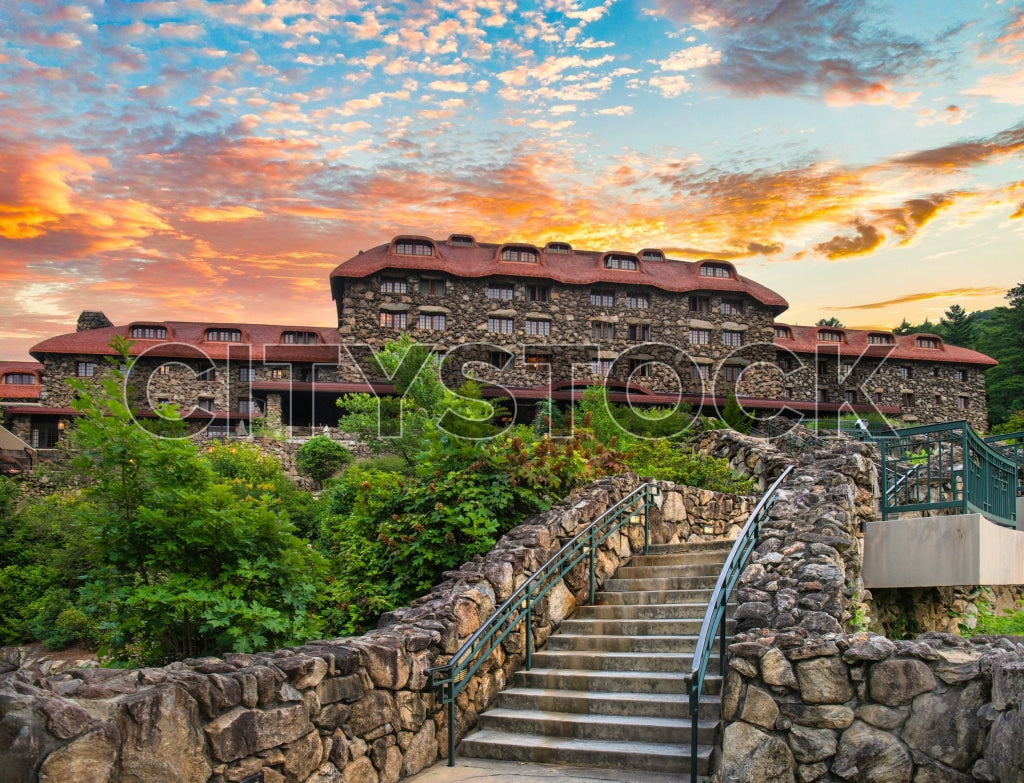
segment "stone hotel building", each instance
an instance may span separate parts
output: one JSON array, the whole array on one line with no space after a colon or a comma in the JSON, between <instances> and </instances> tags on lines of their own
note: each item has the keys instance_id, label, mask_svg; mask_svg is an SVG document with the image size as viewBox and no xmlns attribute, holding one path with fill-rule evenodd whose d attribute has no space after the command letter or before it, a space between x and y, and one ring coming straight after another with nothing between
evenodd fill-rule
<instances>
[{"instance_id":1,"label":"stone hotel building","mask_svg":"<svg viewBox=\"0 0 1024 783\"><path fill-rule=\"evenodd\" d=\"M508 398L521 420L529 420L537 399L571 400L589 383L605 383L612 399L660 405L682 400L713 414L733 391L747 409L766 414L821 416L876 410L909 424L966 418L980 432L986 429L984 371L996 361L973 350L945 345L939 336L791 325L778 320L789 306L781 295L740 274L733 264L716 258L692 262L671 259L654 247L633 252L579 250L566 243L487 243L455 233L444 240L402 235L340 263L330 275L331 294L337 306L338 327L146 320L115 326L100 313L83 313L76 331L45 340L30 350L37 362L0 362L0 403L4 426L33 448L52 448L73 412L67 377L96 378L105 371L114 335L130 339L137 360L132 379L142 417L161 402L177 402L194 429L220 435L249 432L255 418L306 432L338 423L337 397L351 391L393 392L386 378L363 373L346 345L380 345L405 333L443 356L442 372L450 387L474 377L490 396Z\"/></svg>"}]
</instances>

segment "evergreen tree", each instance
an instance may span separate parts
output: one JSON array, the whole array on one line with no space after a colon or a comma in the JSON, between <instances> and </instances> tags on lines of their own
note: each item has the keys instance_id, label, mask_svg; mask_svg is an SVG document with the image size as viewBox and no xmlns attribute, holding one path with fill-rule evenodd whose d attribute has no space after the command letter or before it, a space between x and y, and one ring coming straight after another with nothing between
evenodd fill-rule
<instances>
[{"instance_id":1,"label":"evergreen tree","mask_svg":"<svg viewBox=\"0 0 1024 783\"><path fill-rule=\"evenodd\" d=\"M973 343L973 327L972 318L959 304L955 304L945 311L945 318L940 323L944 340L949 344L964 347L970 347Z\"/></svg>"},{"instance_id":2,"label":"evergreen tree","mask_svg":"<svg viewBox=\"0 0 1024 783\"><path fill-rule=\"evenodd\" d=\"M845 326L835 315L828 318L822 318L817 322L816 326L827 327L842 328Z\"/></svg>"}]
</instances>

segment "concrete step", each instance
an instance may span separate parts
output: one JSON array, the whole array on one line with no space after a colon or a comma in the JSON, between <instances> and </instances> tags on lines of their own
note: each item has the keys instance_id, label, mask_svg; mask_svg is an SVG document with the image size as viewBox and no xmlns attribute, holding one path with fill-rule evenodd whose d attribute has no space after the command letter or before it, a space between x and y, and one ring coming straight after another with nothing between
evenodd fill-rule
<instances>
[{"instance_id":1,"label":"concrete step","mask_svg":"<svg viewBox=\"0 0 1024 783\"><path fill-rule=\"evenodd\" d=\"M646 590L607 592L598 592L594 603L599 606L616 605L652 605L670 603L702 603L706 606L713 592L712 588L706 588L671 590Z\"/></svg>"},{"instance_id":2,"label":"concrete step","mask_svg":"<svg viewBox=\"0 0 1024 783\"><path fill-rule=\"evenodd\" d=\"M657 578L628 579L616 577L606 580L602 589L607 592L632 591L706 589L713 590L717 582L718 574L713 575L693 576L680 576Z\"/></svg>"},{"instance_id":3,"label":"concrete step","mask_svg":"<svg viewBox=\"0 0 1024 783\"><path fill-rule=\"evenodd\" d=\"M559 633L550 637L545 646L545 651L568 651L566 650L602 652L657 653L676 653L691 652L695 649L697 638L696 634L685 636L679 635L655 636L583 635Z\"/></svg>"},{"instance_id":4,"label":"concrete step","mask_svg":"<svg viewBox=\"0 0 1024 783\"><path fill-rule=\"evenodd\" d=\"M721 564L725 562L729 549L720 551L709 551L687 552L676 554L650 555L634 555L629 561L627 565L631 567L662 566L677 565L683 566L692 564L716 563Z\"/></svg>"},{"instance_id":5,"label":"concrete step","mask_svg":"<svg viewBox=\"0 0 1024 783\"><path fill-rule=\"evenodd\" d=\"M650 545L649 550L650 555L668 555L714 551L722 551L727 553L734 545L734 540L715 540L672 544Z\"/></svg>"},{"instance_id":6,"label":"concrete step","mask_svg":"<svg viewBox=\"0 0 1024 783\"><path fill-rule=\"evenodd\" d=\"M642 636L699 635L704 617L702 616L692 618L676 617L653 619L602 619L574 618L563 622L557 635L624 636ZM727 619L727 633L732 633L731 621Z\"/></svg>"},{"instance_id":7,"label":"concrete step","mask_svg":"<svg viewBox=\"0 0 1024 783\"><path fill-rule=\"evenodd\" d=\"M616 671L621 672L652 672L689 673L693 660L692 652L605 652L544 649L533 654L532 659L533 665L543 668L557 668ZM715 658L714 670L717 674L717 658Z\"/></svg>"},{"instance_id":8,"label":"concrete step","mask_svg":"<svg viewBox=\"0 0 1024 783\"><path fill-rule=\"evenodd\" d=\"M684 693L623 693L606 690L588 691L567 691L558 689L513 687L499 693L497 706L503 709L591 715L616 715L634 717L650 717L689 720L689 696ZM722 709L718 696L708 694L698 706L698 718L717 720Z\"/></svg>"},{"instance_id":9,"label":"concrete step","mask_svg":"<svg viewBox=\"0 0 1024 783\"><path fill-rule=\"evenodd\" d=\"M571 621L646 620L659 620L685 618L702 618L706 612L707 602L700 602L657 604L616 604L581 606L572 614Z\"/></svg>"},{"instance_id":10,"label":"concrete step","mask_svg":"<svg viewBox=\"0 0 1024 783\"><path fill-rule=\"evenodd\" d=\"M624 694L631 693L659 693L686 694L688 672L657 672L572 669L556 669L536 666L529 670L519 670L514 676L513 687L570 691L606 691ZM719 674L710 674L704 679L703 696L714 696L721 693L722 679Z\"/></svg>"},{"instance_id":11,"label":"concrete step","mask_svg":"<svg viewBox=\"0 0 1024 783\"><path fill-rule=\"evenodd\" d=\"M494 730L506 733L544 737L570 737L595 740L647 742L671 744L690 740L690 722L688 718L592 714L579 714L496 707L480 715L480 731ZM714 743L718 720L698 721L698 743Z\"/></svg>"},{"instance_id":12,"label":"concrete step","mask_svg":"<svg viewBox=\"0 0 1024 783\"><path fill-rule=\"evenodd\" d=\"M677 744L630 741L600 741L570 737L522 735L491 730L476 732L460 744L460 752L473 757L555 764L560 764L655 772L689 773L690 765L690 747L687 730ZM712 744L698 745L698 770L700 774L709 774Z\"/></svg>"},{"instance_id":13,"label":"concrete step","mask_svg":"<svg viewBox=\"0 0 1024 783\"><path fill-rule=\"evenodd\" d=\"M636 566L632 564L619 568L615 575L616 579L640 579L709 576L717 577L721 572L723 564L719 562L711 562L707 563L689 563L681 565L665 564L659 564Z\"/></svg>"}]
</instances>

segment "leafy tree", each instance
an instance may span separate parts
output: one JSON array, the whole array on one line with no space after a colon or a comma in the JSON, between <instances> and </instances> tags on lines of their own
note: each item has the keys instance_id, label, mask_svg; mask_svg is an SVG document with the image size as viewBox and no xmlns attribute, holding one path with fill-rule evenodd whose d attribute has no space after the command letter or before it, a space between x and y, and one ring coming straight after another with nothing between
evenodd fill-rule
<instances>
[{"instance_id":1,"label":"leafy tree","mask_svg":"<svg viewBox=\"0 0 1024 783\"><path fill-rule=\"evenodd\" d=\"M1019 432L1024 432L1024 408L1011 415L1006 421L992 429L990 434L1007 434Z\"/></svg>"},{"instance_id":2,"label":"leafy tree","mask_svg":"<svg viewBox=\"0 0 1024 783\"><path fill-rule=\"evenodd\" d=\"M79 501L71 510L82 531L89 534L97 558L84 576L83 594L99 630L103 650L119 659L146 663L233 650L244 651L295 643L316 634L318 624L312 612L322 560L300 539L284 513L218 476L186 438L155 437L136 423L123 386L125 375L114 367L94 386L74 380L70 383L79 394L73 404L79 415L72 430L73 465L86 483ZM117 340L113 345L130 371L127 342ZM159 413L173 425L177 416L173 408L163 407Z\"/></svg>"},{"instance_id":3,"label":"leafy tree","mask_svg":"<svg viewBox=\"0 0 1024 783\"><path fill-rule=\"evenodd\" d=\"M295 455L296 468L300 474L310 476L316 483L321 483L337 473L342 468L352 462L352 455L343 445L326 436L322 435L313 437L304 443L297 451Z\"/></svg>"},{"instance_id":4,"label":"leafy tree","mask_svg":"<svg viewBox=\"0 0 1024 783\"><path fill-rule=\"evenodd\" d=\"M822 327L844 328L844 325L835 315L827 318L821 318L815 325Z\"/></svg>"}]
</instances>

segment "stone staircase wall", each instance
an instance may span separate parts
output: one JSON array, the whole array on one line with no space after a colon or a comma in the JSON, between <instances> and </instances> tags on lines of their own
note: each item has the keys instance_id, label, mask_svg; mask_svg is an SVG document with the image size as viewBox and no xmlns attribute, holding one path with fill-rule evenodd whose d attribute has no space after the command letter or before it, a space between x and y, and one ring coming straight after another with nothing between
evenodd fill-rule
<instances>
[{"instance_id":1,"label":"stone staircase wall","mask_svg":"<svg viewBox=\"0 0 1024 783\"><path fill-rule=\"evenodd\" d=\"M49 667L22 666L16 653L0 664L0 783L63 783L68 780L95 783L242 783L262 779L263 783L391 783L425 768L447 752L445 715L428 680L427 669L447 659L539 564L641 481L630 474L599 481L508 533L489 554L466 564L421 599L382 618L379 629L363 636L312 642L304 646L260 654L182 661L165 667L133 670L86 668L55 672ZM657 544L735 536L752 507L752 499L665 484L652 518L651 542ZM463 737L521 664L523 637L515 633L467 685L457 703L457 733ZM536 637L542 642L586 595L587 577L580 568L568 575L537 612ZM642 547L642 531L612 536L599 551L597 571L601 583Z\"/></svg>"},{"instance_id":2,"label":"stone staircase wall","mask_svg":"<svg viewBox=\"0 0 1024 783\"><path fill-rule=\"evenodd\" d=\"M721 781L823 782L962 783L975 780L1022 783L1024 776L1024 638L964 638L931 631L909 642L851 629L870 622L871 600L860 579L862 556L861 520L873 518L875 493L870 447L840 440L818 448L775 449L764 442L729 433L707 444L708 451L770 477L779 458L796 464L737 586L737 632L732 641L722 700L725 727Z\"/></svg>"}]
</instances>

